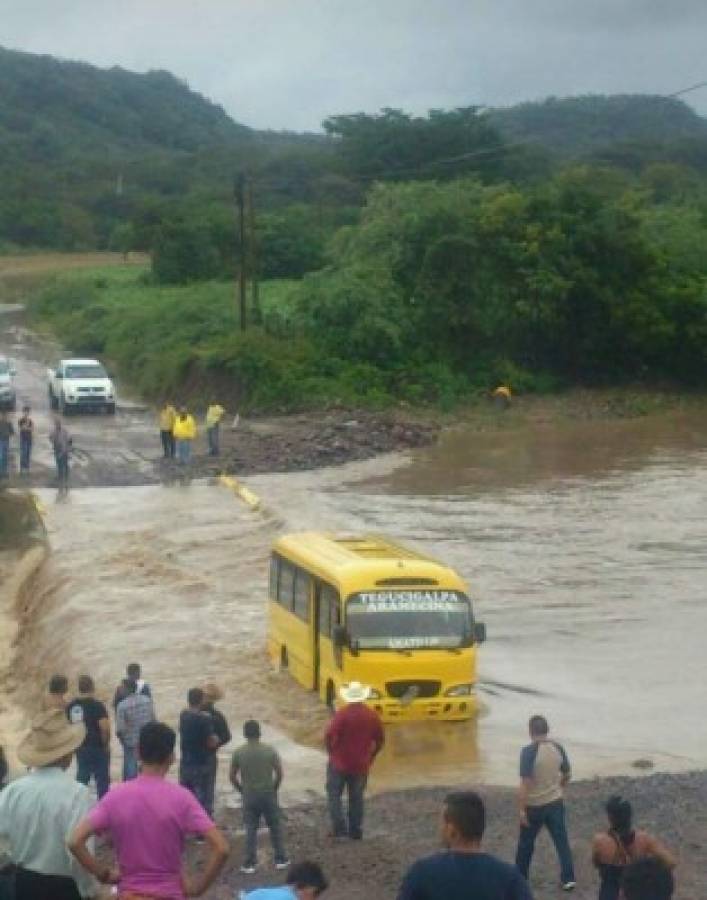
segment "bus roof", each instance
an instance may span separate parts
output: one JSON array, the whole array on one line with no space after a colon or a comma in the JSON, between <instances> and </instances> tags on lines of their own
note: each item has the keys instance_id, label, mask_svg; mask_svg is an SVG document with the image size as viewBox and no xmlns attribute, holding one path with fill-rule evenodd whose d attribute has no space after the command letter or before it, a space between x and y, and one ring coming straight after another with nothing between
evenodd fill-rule
<instances>
[{"instance_id":1,"label":"bus roof","mask_svg":"<svg viewBox=\"0 0 707 900\"><path fill-rule=\"evenodd\" d=\"M336 580L342 588L353 588L353 581L357 587L364 583L370 588L375 586L392 588L423 584L433 586L438 584L448 588L466 590L466 586L461 578L453 569L430 557L377 535L340 536L320 532L302 532L282 536L274 545L274 550L294 562L325 579Z\"/></svg>"}]
</instances>

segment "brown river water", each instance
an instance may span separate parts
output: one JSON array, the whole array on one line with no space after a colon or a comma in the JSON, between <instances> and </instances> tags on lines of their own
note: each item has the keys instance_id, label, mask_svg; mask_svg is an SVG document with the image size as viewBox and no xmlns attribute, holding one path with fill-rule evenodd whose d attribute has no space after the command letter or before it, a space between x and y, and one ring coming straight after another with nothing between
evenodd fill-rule
<instances>
[{"instance_id":1,"label":"brown river water","mask_svg":"<svg viewBox=\"0 0 707 900\"><path fill-rule=\"evenodd\" d=\"M286 760L285 798L295 799L323 789L321 736L328 717L315 698L270 667L264 650L267 561L271 542L284 531L312 528L342 532L381 532L430 552L457 568L470 583L477 617L487 623L489 639L479 654L481 714L473 723L391 726L371 780L374 790L435 783L513 783L528 715L542 711L569 748L578 777L629 772L637 759L650 759L657 769L679 771L707 764L707 719L703 713L707 675L707 418L695 410L639 418L555 423L540 419L486 432L463 426L444 433L437 446L410 454L313 472L261 475L246 480L264 504L254 512L217 484L78 487L60 504L50 488L38 487L52 552L26 591L21 580L41 563L34 555L20 566L0 547L0 651L12 670L0 674L0 739L11 751L52 672L93 673L100 696L108 700L128 661L139 660L153 687L160 717L175 723L188 688L207 679L219 682L226 692L223 708L237 734L245 717L258 717ZM76 484L87 485L96 472L117 471L116 486L148 480L157 449L151 413L126 404L114 420L101 417L72 418L69 424L80 452L75 462ZM0 350L17 358L19 395L32 403L39 431L48 429L45 366L59 351L35 340L13 313L0 328ZM51 458L43 435L37 445L38 484L50 483ZM18 633L14 603L22 614ZM222 780L223 800L232 797Z\"/></svg>"},{"instance_id":2,"label":"brown river water","mask_svg":"<svg viewBox=\"0 0 707 900\"><path fill-rule=\"evenodd\" d=\"M264 652L266 563L271 542L281 531L306 528L383 532L432 552L458 569L470 582L478 617L487 623L489 638L480 655L482 713L475 723L393 726L371 782L374 789L465 781L509 783L513 778L528 715L542 711L571 750L578 777L631 771L635 759L651 759L657 768L677 771L706 765L707 725L703 712L707 671L705 579L707 560L707 425L692 414L626 421L544 426L482 434L461 428L446 434L438 446L404 459L390 458L317 472L257 476L247 482L263 499L263 509L253 512L218 485L83 488L59 505L50 491L40 491L53 552L34 587L17 663L27 698L53 669L92 672L107 697L127 660L140 659L155 690L159 715L174 722L189 686L207 678L217 680L227 692L223 707L236 731L245 717L259 717L287 760L289 800L322 790L323 762L319 742L327 717L315 699L269 666Z\"/></svg>"}]
</instances>

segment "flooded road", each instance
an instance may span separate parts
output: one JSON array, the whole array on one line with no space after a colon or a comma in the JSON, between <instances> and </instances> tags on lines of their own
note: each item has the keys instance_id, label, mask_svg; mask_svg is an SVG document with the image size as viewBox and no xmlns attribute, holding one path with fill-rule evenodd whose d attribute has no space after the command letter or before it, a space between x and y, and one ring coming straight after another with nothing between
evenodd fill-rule
<instances>
[{"instance_id":1,"label":"flooded road","mask_svg":"<svg viewBox=\"0 0 707 900\"><path fill-rule=\"evenodd\" d=\"M90 672L107 700L128 661L140 660L153 687L160 716L174 723L190 686L214 679L227 693L222 705L236 735L244 718L260 718L287 761L286 799L323 789L321 737L327 716L315 699L269 666L264 649L267 556L272 542L283 530L380 531L430 552L456 567L470 582L478 618L488 623L489 640L480 653L482 716L473 723L392 727L372 781L373 789L461 781L512 783L528 715L544 712L573 755L577 776L626 772L639 757L673 771L707 764L707 725L704 715L707 541L707 423L694 411L618 421L542 423L483 432L464 427L446 433L435 448L334 469L252 477L247 484L263 498L263 508L255 513L220 486L201 483L166 486L143 483L158 451L150 414L130 407L113 420L102 416L74 417L69 424L85 453L84 472L115 462L116 486L75 488L66 503L57 504L51 488L38 487L53 551L24 600L13 678L2 682L28 711L35 707L48 674ZM41 429L48 422L43 379L47 352L15 321L0 340L18 361L20 395L32 400ZM11 745L23 724L15 715L2 737ZM50 463L47 448L39 449L39 472Z\"/></svg>"}]
</instances>

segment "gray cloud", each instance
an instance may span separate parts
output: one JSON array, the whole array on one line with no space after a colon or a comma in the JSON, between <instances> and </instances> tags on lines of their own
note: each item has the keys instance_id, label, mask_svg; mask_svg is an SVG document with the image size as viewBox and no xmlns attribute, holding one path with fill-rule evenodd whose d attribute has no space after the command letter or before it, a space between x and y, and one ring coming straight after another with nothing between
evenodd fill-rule
<instances>
[{"instance_id":1,"label":"gray cloud","mask_svg":"<svg viewBox=\"0 0 707 900\"><path fill-rule=\"evenodd\" d=\"M702 0L283 0L55 0L0 0L1 44L10 47L143 71L152 68L166 68L221 105L237 120L259 127L313 129L329 114L396 106L416 111L474 103L501 105L552 95L628 92L668 93L707 78L703 39L707 31L707 4ZM707 89L684 98L707 114Z\"/></svg>"}]
</instances>

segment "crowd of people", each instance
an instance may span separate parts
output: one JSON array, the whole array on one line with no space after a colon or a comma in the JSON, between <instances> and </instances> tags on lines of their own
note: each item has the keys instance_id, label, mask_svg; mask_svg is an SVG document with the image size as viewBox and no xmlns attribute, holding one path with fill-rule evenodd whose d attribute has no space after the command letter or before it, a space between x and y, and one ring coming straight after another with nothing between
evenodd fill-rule
<instances>
[{"instance_id":1,"label":"crowd of people","mask_svg":"<svg viewBox=\"0 0 707 900\"><path fill-rule=\"evenodd\" d=\"M24 406L21 414L14 423L8 411L0 410L0 483L9 479L13 441L17 438L19 451L19 474L22 478L30 474L36 431L36 426L29 406ZM184 405L177 410L172 403L166 402L160 410L158 416L160 438L164 459L176 460L183 465L191 461L194 442L199 434L195 418ZM69 489L70 462L73 449L73 439L59 415L53 417L52 427L48 435L55 461L58 487L60 494L65 494ZM216 457L220 456L220 429L226 410L219 404L211 401L205 413L205 426L209 456Z\"/></svg>"},{"instance_id":2,"label":"crowd of people","mask_svg":"<svg viewBox=\"0 0 707 900\"><path fill-rule=\"evenodd\" d=\"M224 694L213 682L190 689L176 730L157 719L152 691L137 663L131 663L113 696L115 732L123 750L122 783L110 786L111 717L104 703L96 698L93 678L81 675L76 696L70 699L66 677L53 676L42 709L16 753L28 770L0 791L0 834L8 840L11 864L0 872L0 900L75 900L98 897L101 885L115 885L119 900L179 900L204 894L217 877L229 855L229 842L214 822L214 799L219 750L233 740L226 718L216 706ZM481 796L470 790L451 793L445 798L441 819L442 851L414 862L402 879L397 900L532 900L528 876L537 834L546 827L558 853L561 888L570 892L577 885L566 825L563 791L572 774L565 747L551 738L546 718L534 715L529 722L530 741L520 753L519 835L515 864L506 863L481 849L487 814ZM240 872L250 877L258 870L258 827L263 819L269 832L275 870L288 870L283 885L240 892L247 900L312 900L327 890L327 880L319 864L305 859L292 865L288 857L278 794L284 777L283 762L274 747L262 741L260 723L250 718L243 726L243 741L231 754L229 781L241 796L245 841ZM323 736L328 756L326 787L332 841L360 841L363 837L365 794L369 772L386 739L380 717L366 705L370 689L356 681L341 687L340 703ZM674 857L654 836L633 827L631 805L618 796L607 802L608 829L594 837L591 856L600 876L599 900L668 900L672 897ZM207 858L192 874L182 864L187 840L203 843ZM180 741L178 784L166 778L176 759L177 735ZM97 854L95 838L109 838L113 860L105 844ZM88 787L93 779L98 797L95 805ZM66 774L75 755L76 778ZM0 777L8 773L0 752Z\"/></svg>"},{"instance_id":3,"label":"crowd of people","mask_svg":"<svg viewBox=\"0 0 707 900\"><path fill-rule=\"evenodd\" d=\"M192 446L198 434L195 418L183 404L178 411L173 404L167 400L159 411L158 422L164 459L176 459L183 464L190 462L192 453ZM227 410L213 400L208 406L205 416L205 425L209 455L215 457L220 455L220 426Z\"/></svg>"}]
</instances>

